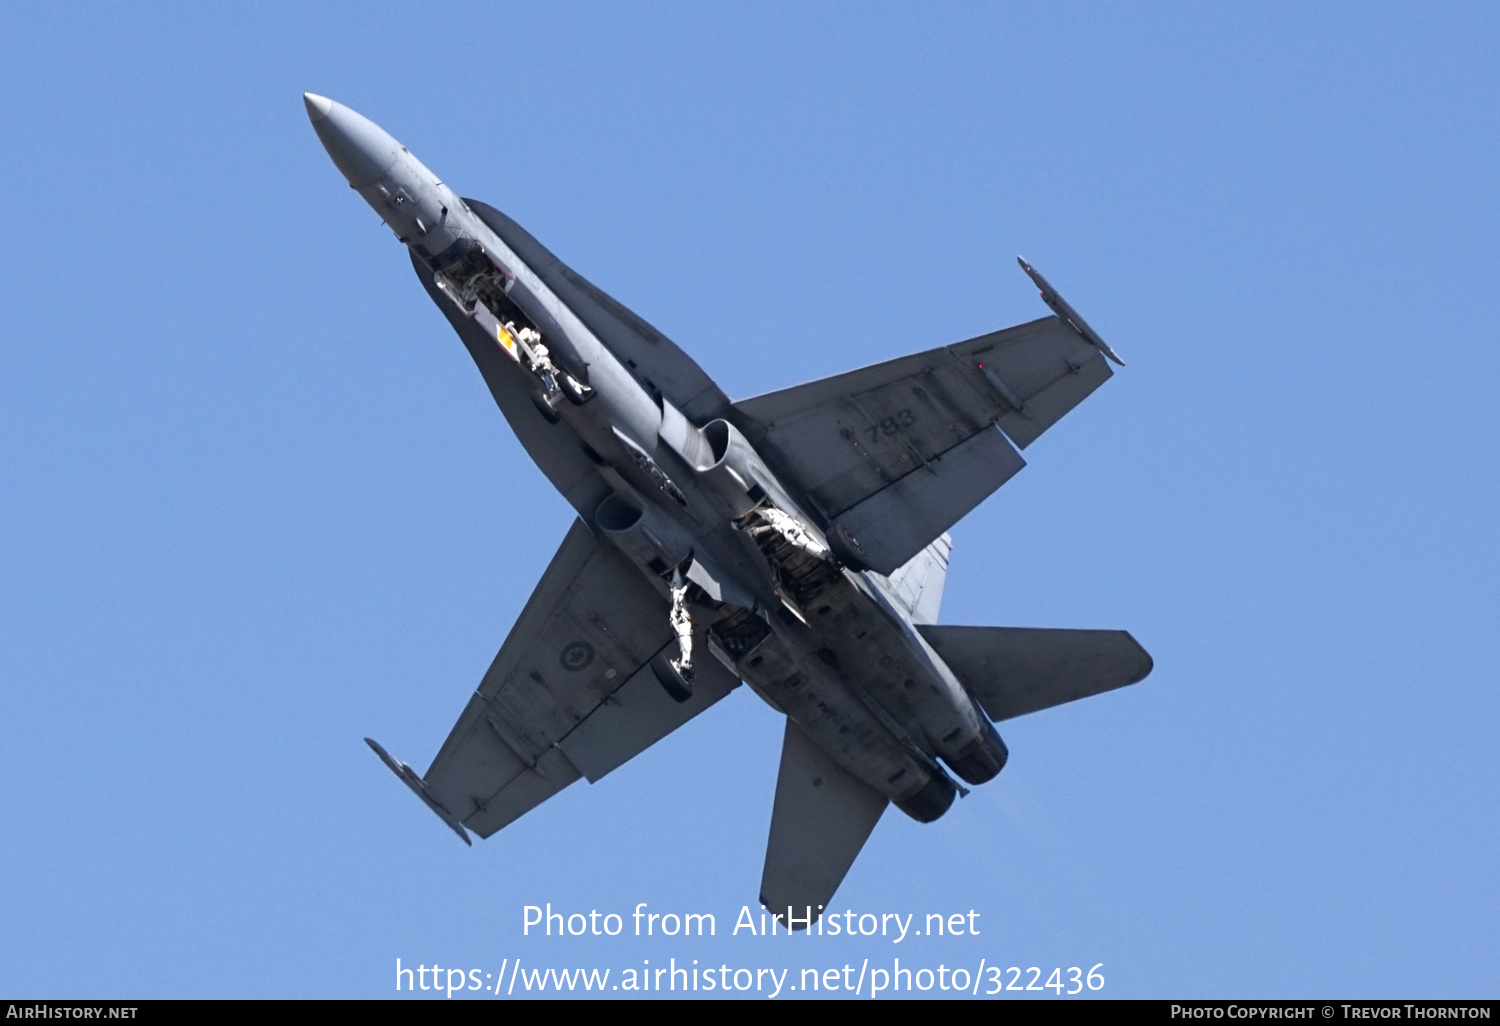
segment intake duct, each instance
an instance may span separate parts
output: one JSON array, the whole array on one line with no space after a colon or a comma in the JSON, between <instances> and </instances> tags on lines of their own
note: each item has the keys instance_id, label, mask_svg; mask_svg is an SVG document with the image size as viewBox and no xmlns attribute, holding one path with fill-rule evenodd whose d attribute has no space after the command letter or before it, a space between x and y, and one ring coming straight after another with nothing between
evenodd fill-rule
<instances>
[{"instance_id":1,"label":"intake duct","mask_svg":"<svg viewBox=\"0 0 1500 1026\"><path fill-rule=\"evenodd\" d=\"M614 493L601 502L595 515L596 526L631 558L655 573L662 574L679 565L692 554L692 543L682 528L651 505Z\"/></svg>"},{"instance_id":2,"label":"intake duct","mask_svg":"<svg viewBox=\"0 0 1500 1026\"><path fill-rule=\"evenodd\" d=\"M706 451L694 467L700 478L733 517L740 517L766 498L767 492L761 481L774 480L751 445L737 429L726 420L721 419L710 422L701 430Z\"/></svg>"}]
</instances>

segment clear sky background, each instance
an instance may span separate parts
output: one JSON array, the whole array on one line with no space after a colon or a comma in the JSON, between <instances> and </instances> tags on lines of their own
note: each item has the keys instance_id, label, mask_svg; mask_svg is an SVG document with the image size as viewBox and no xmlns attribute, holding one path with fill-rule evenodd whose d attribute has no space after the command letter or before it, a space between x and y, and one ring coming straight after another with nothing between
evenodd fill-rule
<instances>
[{"instance_id":1,"label":"clear sky background","mask_svg":"<svg viewBox=\"0 0 1500 1026\"><path fill-rule=\"evenodd\" d=\"M1492 4L509 5L8 6L0 39L0 173L6 211L0 295L0 996L387 996L402 965L626 968L669 961L748 967L926 966L1102 967L1106 996L1495 996L1500 987L1497 636L1500 12ZM1011 765L929 827L889 812L836 897L840 911L980 913L978 938L728 937L742 904L755 906L780 741L780 719L746 688L598 785L577 784L489 841L465 849L367 750L365 734L424 769L568 528L572 512L525 456L401 249L328 161L302 111L304 89L332 96L379 122L457 189L508 211L556 253L670 335L739 398L1046 315L1013 255L1033 260L1130 364L1026 453L1030 467L958 525L943 622L1129 628L1156 659L1141 685L1002 725ZM521 937L522 905L716 914L714 940Z\"/></svg>"}]
</instances>

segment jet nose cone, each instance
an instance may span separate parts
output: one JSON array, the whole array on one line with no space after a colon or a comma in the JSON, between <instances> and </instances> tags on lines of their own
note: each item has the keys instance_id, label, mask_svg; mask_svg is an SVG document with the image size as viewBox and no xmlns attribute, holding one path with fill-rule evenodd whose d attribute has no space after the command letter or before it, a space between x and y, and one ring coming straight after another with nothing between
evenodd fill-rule
<instances>
[{"instance_id":1,"label":"jet nose cone","mask_svg":"<svg viewBox=\"0 0 1500 1026\"><path fill-rule=\"evenodd\" d=\"M360 189L373 183L385 175L401 154L401 145L376 124L348 107L316 94L304 93L304 102L316 133L335 164L354 188Z\"/></svg>"},{"instance_id":2,"label":"jet nose cone","mask_svg":"<svg viewBox=\"0 0 1500 1026\"><path fill-rule=\"evenodd\" d=\"M307 92L304 96L304 103L311 121L315 123L327 117L332 107L332 101L320 95Z\"/></svg>"}]
</instances>

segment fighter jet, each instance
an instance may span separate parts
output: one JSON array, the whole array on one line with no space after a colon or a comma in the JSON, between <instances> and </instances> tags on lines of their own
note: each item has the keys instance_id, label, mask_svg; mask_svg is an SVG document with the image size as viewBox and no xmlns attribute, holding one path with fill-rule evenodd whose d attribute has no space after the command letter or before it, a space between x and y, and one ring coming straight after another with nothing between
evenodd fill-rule
<instances>
[{"instance_id":1,"label":"fighter jet","mask_svg":"<svg viewBox=\"0 0 1500 1026\"><path fill-rule=\"evenodd\" d=\"M1110 377L1114 352L1028 263L1020 261L1057 315L735 403L671 340L562 262L508 216L478 201L462 199L386 131L346 106L309 92L303 99L313 127L337 168L407 248L416 276L469 351L498 406L526 450L579 514L506 640L426 772L420 774L366 738L379 757L461 838L488 837L580 778L595 782L745 684L786 721L760 900L794 929L815 922L889 805L924 824L945 815L966 786L993 780L1008 758L994 723L1137 682L1152 670L1149 655L1127 632L937 625L951 549L948 529L1023 467L1022 450Z\"/></svg>"}]
</instances>

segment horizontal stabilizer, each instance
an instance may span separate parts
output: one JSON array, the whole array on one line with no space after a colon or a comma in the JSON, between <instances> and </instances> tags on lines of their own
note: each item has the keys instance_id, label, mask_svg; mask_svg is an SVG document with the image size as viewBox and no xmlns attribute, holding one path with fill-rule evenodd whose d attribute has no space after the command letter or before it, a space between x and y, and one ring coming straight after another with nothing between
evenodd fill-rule
<instances>
[{"instance_id":1,"label":"horizontal stabilizer","mask_svg":"<svg viewBox=\"0 0 1500 1026\"><path fill-rule=\"evenodd\" d=\"M1152 659L1127 631L920 625L916 628L995 721L1008 719L1138 682L1152 672Z\"/></svg>"},{"instance_id":2,"label":"horizontal stabilizer","mask_svg":"<svg viewBox=\"0 0 1500 1026\"><path fill-rule=\"evenodd\" d=\"M762 904L791 928L802 929L816 921L844 878L888 804L885 796L851 775L809 739L791 719L787 721L760 896Z\"/></svg>"}]
</instances>

